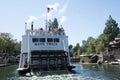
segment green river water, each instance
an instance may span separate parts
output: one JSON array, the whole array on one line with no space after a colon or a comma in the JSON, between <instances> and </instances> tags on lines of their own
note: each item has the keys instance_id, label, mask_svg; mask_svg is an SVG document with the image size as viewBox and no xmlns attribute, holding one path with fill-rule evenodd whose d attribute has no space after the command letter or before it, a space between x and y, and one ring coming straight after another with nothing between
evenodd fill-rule
<instances>
[{"instance_id":1,"label":"green river water","mask_svg":"<svg viewBox=\"0 0 120 80\"><path fill-rule=\"evenodd\" d=\"M4 67L0 67L0 80L120 80L120 65L111 65L105 64L101 65L93 64L81 64L77 63L75 64L71 64L76 66L77 67L73 69L75 73L71 73L67 71L60 71L44 72L39 72L35 75L31 76L22 76L18 75L17 70L16 70L18 66L16 65Z\"/></svg>"}]
</instances>

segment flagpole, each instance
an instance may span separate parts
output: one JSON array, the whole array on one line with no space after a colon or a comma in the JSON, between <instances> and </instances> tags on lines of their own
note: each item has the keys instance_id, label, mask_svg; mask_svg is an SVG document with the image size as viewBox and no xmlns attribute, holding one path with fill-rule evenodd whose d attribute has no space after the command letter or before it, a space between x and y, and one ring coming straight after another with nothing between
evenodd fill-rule
<instances>
[{"instance_id":1,"label":"flagpole","mask_svg":"<svg viewBox=\"0 0 120 80\"><path fill-rule=\"evenodd\" d=\"M46 7L46 32L47 30L47 11L48 11Z\"/></svg>"},{"instance_id":2,"label":"flagpole","mask_svg":"<svg viewBox=\"0 0 120 80\"><path fill-rule=\"evenodd\" d=\"M46 16L45 25L45 29L47 32L47 0L45 0L46 8Z\"/></svg>"}]
</instances>

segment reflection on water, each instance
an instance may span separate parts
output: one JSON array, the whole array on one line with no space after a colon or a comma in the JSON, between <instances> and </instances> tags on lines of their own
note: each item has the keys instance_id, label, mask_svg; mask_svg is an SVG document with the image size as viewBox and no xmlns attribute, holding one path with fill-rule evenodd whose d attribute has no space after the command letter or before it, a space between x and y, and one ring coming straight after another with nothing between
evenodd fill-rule
<instances>
[{"instance_id":1,"label":"reflection on water","mask_svg":"<svg viewBox=\"0 0 120 80\"><path fill-rule=\"evenodd\" d=\"M1 67L0 68L0 80L13 80L11 79L7 79L10 77L18 77L16 76L17 74L16 68L19 66L15 65L13 66Z\"/></svg>"},{"instance_id":2,"label":"reflection on water","mask_svg":"<svg viewBox=\"0 0 120 80\"><path fill-rule=\"evenodd\" d=\"M85 74L88 73L87 75L95 77L98 77L102 79L109 80L120 80L120 65L110 65L106 64L102 65L90 64L86 65L82 65L82 66L84 69L82 70L86 71L85 70L87 71ZM83 71L83 75L84 73ZM91 73L92 73L92 74L91 75Z\"/></svg>"},{"instance_id":3,"label":"reflection on water","mask_svg":"<svg viewBox=\"0 0 120 80\"><path fill-rule=\"evenodd\" d=\"M17 66L11 66L0 68L0 80L120 80L120 65L109 65L105 64L107 65L103 64L105 65L89 64L82 64L82 65L78 63L76 64L72 64L76 66L75 70L74 68L73 70L77 73L71 73L67 71L62 71L46 72L37 72L35 75L27 77L28 76L20 76L18 75L16 70Z\"/></svg>"}]
</instances>

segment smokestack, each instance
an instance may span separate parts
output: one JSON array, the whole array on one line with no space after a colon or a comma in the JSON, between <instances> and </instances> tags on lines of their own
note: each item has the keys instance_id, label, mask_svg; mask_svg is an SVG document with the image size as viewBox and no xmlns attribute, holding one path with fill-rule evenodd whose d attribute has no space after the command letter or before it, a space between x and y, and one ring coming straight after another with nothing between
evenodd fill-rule
<instances>
[{"instance_id":1,"label":"smokestack","mask_svg":"<svg viewBox=\"0 0 120 80\"><path fill-rule=\"evenodd\" d=\"M34 22L32 20L31 25L31 32L33 35L33 24Z\"/></svg>"}]
</instances>

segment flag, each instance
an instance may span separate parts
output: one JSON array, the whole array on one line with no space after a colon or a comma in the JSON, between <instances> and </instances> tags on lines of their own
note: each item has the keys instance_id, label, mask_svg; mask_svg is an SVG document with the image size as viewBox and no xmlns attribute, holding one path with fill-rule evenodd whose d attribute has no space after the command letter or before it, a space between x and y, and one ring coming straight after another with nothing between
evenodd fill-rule
<instances>
[{"instance_id":1,"label":"flag","mask_svg":"<svg viewBox=\"0 0 120 80\"><path fill-rule=\"evenodd\" d=\"M48 14L52 9L53 11L53 8L49 8L48 6L47 10Z\"/></svg>"}]
</instances>

